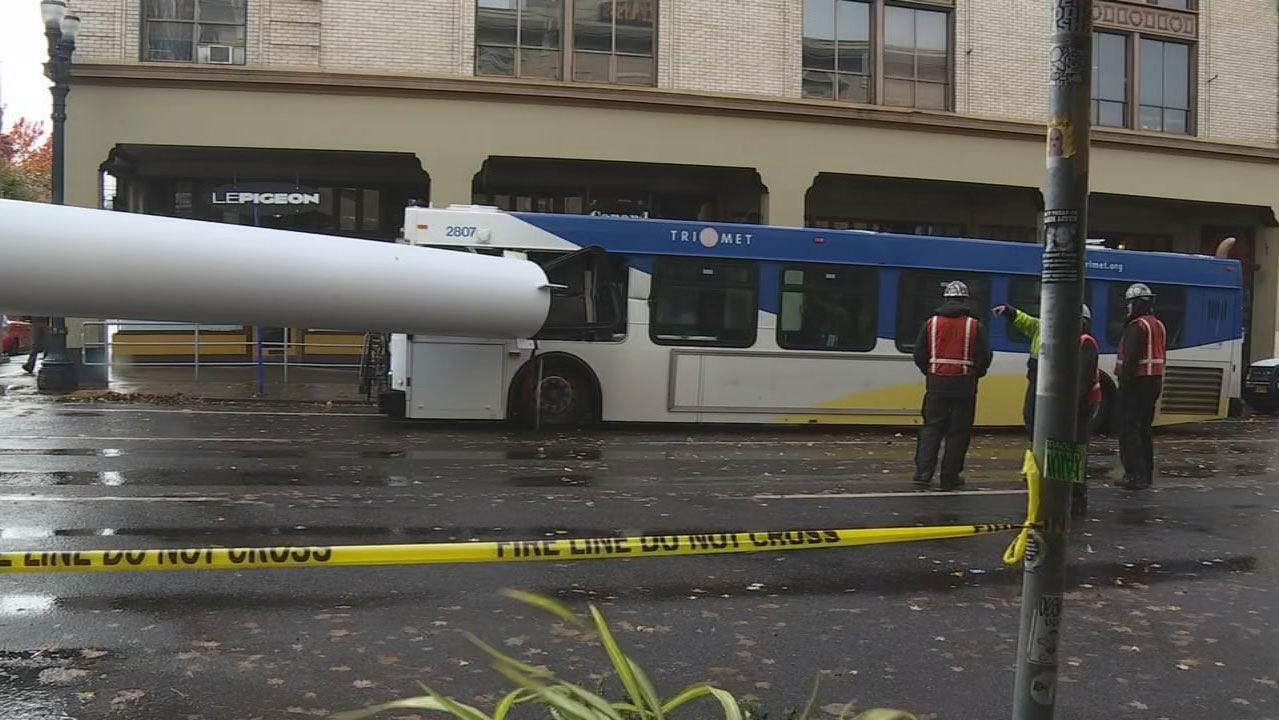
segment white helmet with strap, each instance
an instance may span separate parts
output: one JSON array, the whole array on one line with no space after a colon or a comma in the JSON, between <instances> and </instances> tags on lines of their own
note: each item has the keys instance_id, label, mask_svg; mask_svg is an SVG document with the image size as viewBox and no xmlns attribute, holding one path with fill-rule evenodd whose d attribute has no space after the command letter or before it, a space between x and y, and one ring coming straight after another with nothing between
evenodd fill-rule
<instances>
[{"instance_id":1,"label":"white helmet with strap","mask_svg":"<svg viewBox=\"0 0 1279 720\"><path fill-rule=\"evenodd\" d=\"M967 286L964 282L956 280L946 284L943 294L944 298L969 298L969 290Z\"/></svg>"},{"instance_id":2,"label":"white helmet with strap","mask_svg":"<svg viewBox=\"0 0 1279 720\"><path fill-rule=\"evenodd\" d=\"M1137 299L1154 299L1154 294L1148 286L1142 283L1134 283L1128 287L1125 293L1125 301L1130 302Z\"/></svg>"},{"instance_id":3,"label":"white helmet with strap","mask_svg":"<svg viewBox=\"0 0 1279 720\"><path fill-rule=\"evenodd\" d=\"M1088 305L1084 304L1081 311L1082 319L1091 321L1092 317L1091 311Z\"/></svg>"}]
</instances>

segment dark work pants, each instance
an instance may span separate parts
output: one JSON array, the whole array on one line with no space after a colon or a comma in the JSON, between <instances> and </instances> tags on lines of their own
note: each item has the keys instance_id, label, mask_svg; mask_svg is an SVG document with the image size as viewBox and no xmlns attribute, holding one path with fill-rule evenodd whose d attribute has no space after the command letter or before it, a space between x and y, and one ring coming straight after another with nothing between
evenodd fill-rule
<instances>
[{"instance_id":1,"label":"dark work pants","mask_svg":"<svg viewBox=\"0 0 1279 720\"><path fill-rule=\"evenodd\" d=\"M921 483L931 483L936 467L941 443L945 440L945 451L941 469L941 481L943 485L955 481L963 471L966 453L970 443L975 413L976 395L940 395L930 392L925 394L922 410L923 424L918 433L915 460L916 471L915 480Z\"/></svg>"},{"instance_id":2,"label":"dark work pants","mask_svg":"<svg viewBox=\"0 0 1279 720\"><path fill-rule=\"evenodd\" d=\"M1144 485L1152 484L1153 477L1153 450L1152 427L1156 406L1162 386L1161 378L1143 377L1124 380L1119 389L1121 424L1119 440L1121 462L1124 468L1125 479Z\"/></svg>"}]
</instances>

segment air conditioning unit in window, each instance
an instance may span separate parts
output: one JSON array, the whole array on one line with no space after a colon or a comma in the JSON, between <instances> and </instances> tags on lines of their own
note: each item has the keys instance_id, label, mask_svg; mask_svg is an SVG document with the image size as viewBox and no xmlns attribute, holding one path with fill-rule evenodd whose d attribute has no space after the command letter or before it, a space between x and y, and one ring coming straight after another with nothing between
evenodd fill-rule
<instances>
[{"instance_id":1,"label":"air conditioning unit in window","mask_svg":"<svg viewBox=\"0 0 1279 720\"><path fill-rule=\"evenodd\" d=\"M211 45L198 45L197 61L201 63L218 64L233 64L234 60L233 47L225 45Z\"/></svg>"}]
</instances>

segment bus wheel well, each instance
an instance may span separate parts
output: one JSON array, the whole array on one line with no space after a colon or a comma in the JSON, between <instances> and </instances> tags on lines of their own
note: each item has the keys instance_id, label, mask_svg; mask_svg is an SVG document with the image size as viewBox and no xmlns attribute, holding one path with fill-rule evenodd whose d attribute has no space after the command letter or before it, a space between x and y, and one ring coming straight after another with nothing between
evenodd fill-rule
<instances>
[{"instance_id":1,"label":"bus wheel well","mask_svg":"<svg viewBox=\"0 0 1279 720\"><path fill-rule=\"evenodd\" d=\"M534 356L517 371L508 390L508 417L531 427L539 425L543 427L567 427L584 425L602 419L602 393L599 378L590 365L577 356L562 352L548 352ZM556 392L553 401L542 396L542 413L536 411L539 363L543 385L543 393Z\"/></svg>"}]
</instances>

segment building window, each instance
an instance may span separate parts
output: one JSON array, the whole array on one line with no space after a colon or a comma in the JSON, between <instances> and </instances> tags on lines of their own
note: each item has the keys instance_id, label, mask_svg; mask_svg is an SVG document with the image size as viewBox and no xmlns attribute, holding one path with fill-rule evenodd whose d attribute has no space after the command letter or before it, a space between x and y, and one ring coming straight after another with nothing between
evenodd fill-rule
<instances>
[{"instance_id":1,"label":"building window","mask_svg":"<svg viewBox=\"0 0 1279 720\"><path fill-rule=\"evenodd\" d=\"M856 0L807 0L805 6L803 48L803 96L866 103L871 102L870 3Z\"/></svg>"},{"instance_id":2,"label":"building window","mask_svg":"<svg viewBox=\"0 0 1279 720\"><path fill-rule=\"evenodd\" d=\"M506 76L557 80L561 78L561 32L564 11L562 0L478 0L476 23L476 73L480 75Z\"/></svg>"},{"instance_id":3,"label":"building window","mask_svg":"<svg viewBox=\"0 0 1279 720\"><path fill-rule=\"evenodd\" d=\"M168 62L190 62L216 64L244 64L246 60L246 0L144 0L143 60L147 61Z\"/></svg>"},{"instance_id":4,"label":"building window","mask_svg":"<svg viewBox=\"0 0 1279 720\"><path fill-rule=\"evenodd\" d=\"M476 0L476 75L559 80L565 78L585 82L648 86L656 85L656 65L655 61L657 0ZM570 33L561 32L565 26L571 27Z\"/></svg>"},{"instance_id":5,"label":"building window","mask_svg":"<svg viewBox=\"0 0 1279 720\"><path fill-rule=\"evenodd\" d=\"M805 0L802 93L808 97L931 109L950 109L951 70L950 11L893 4L885 0Z\"/></svg>"},{"instance_id":6,"label":"building window","mask_svg":"<svg viewBox=\"0 0 1279 720\"><path fill-rule=\"evenodd\" d=\"M657 0L574 0L573 25L574 58L573 78L578 81L630 85L652 86L656 84L655 54L656 12Z\"/></svg>"},{"instance_id":7,"label":"building window","mask_svg":"<svg viewBox=\"0 0 1279 720\"><path fill-rule=\"evenodd\" d=\"M889 105L935 109L947 109L949 84L948 17L944 12L893 6L886 6L884 20L884 68L883 103Z\"/></svg>"},{"instance_id":8,"label":"building window","mask_svg":"<svg viewBox=\"0 0 1279 720\"><path fill-rule=\"evenodd\" d=\"M1178 134L1193 134L1192 60L1195 46L1181 42L1168 41L1138 34L1098 32L1094 34L1094 56L1092 72L1092 122L1098 126L1122 127ZM1134 75L1133 68L1140 68Z\"/></svg>"},{"instance_id":9,"label":"building window","mask_svg":"<svg viewBox=\"0 0 1279 720\"><path fill-rule=\"evenodd\" d=\"M781 268L781 293L777 332L778 346L787 349L843 351L869 351L875 348L877 333L878 303L878 275L875 269L849 266L795 265Z\"/></svg>"},{"instance_id":10,"label":"building window","mask_svg":"<svg viewBox=\"0 0 1279 720\"><path fill-rule=\"evenodd\" d=\"M966 225L946 222L884 221L862 218L806 216L805 227L842 230L856 230L897 234L948 237L966 237Z\"/></svg>"},{"instance_id":11,"label":"building window","mask_svg":"<svg viewBox=\"0 0 1279 720\"><path fill-rule=\"evenodd\" d=\"M1142 38L1140 52L1140 129L1182 134L1189 132L1189 94L1190 84L1189 61L1189 47L1185 44Z\"/></svg>"},{"instance_id":12,"label":"building window","mask_svg":"<svg viewBox=\"0 0 1279 720\"><path fill-rule=\"evenodd\" d=\"M1127 126L1128 39L1127 35L1111 33L1094 33L1094 56L1092 72L1092 122L1096 125L1118 127Z\"/></svg>"},{"instance_id":13,"label":"building window","mask_svg":"<svg viewBox=\"0 0 1279 720\"><path fill-rule=\"evenodd\" d=\"M754 344L756 338L758 273L755 263L726 260L706 260L695 258L662 257L657 259L652 280L650 337L658 345L674 345L748 347Z\"/></svg>"}]
</instances>

